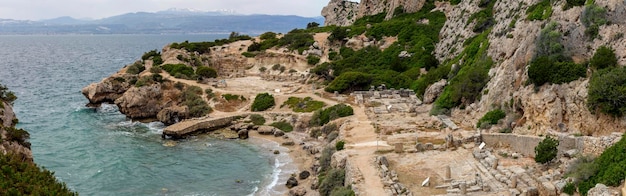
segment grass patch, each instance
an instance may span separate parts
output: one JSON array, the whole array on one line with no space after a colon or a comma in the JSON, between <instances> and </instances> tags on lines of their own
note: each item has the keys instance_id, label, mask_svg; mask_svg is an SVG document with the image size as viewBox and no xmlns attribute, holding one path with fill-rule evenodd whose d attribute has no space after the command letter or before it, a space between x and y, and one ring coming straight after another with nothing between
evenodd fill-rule
<instances>
[{"instance_id":1,"label":"grass patch","mask_svg":"<svg viewBox=\"0 0 626 196\"><path fill-rule=\"evenodd\" d=\"M285 132L289 132L293 131L293 126L289 123L285 121L280 121L278 122L274 122L269 125L276 128L277 128Z\"/></svg>"},{"instance_id":2,"label":"grass patch","mask_svg":"<svg viewBox=\"0 0 626 196\"><path fill-rule=\"evenodd\" d=\"M254 125L264 125L266 121L266 120L262 115L256 114L252 114L251 116L250 114L250 119Z\"/></svg>"},{"instance_id":3,"label":"grass patch","mask_svg":"<svg viewBox=\"0 0 626 196\"><path fill-rule=\"evenodd\" d=\"M281 108L286 105L290 108L295 112L312 112L320 109L324 107L325 106L324 102L318 101L313 100L311 97L300 98L296 97L289 97L287 101L285 101L281 107Z\"/></svg>"}]
</instances>

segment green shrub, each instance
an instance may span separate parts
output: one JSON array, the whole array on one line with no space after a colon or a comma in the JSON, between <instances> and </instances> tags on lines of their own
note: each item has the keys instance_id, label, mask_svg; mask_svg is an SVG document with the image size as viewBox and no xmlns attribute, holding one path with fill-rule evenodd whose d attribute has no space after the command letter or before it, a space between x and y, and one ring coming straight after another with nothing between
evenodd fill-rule
<instances>
[{"instance_id":1,"label":"green shrub","mask_svg":"<svg viewBox=\"0 0 626 196\"><path fill-rule=\"evenodd\" d=\"M259 70L262 74L263 73L268 69L265 67L260 67Z\"/></svg>"},{"instance_id":2,"label":"green shrub","mask_svg":"<svg viewBox=\"0 0 626 196\"><path fill-rule=\"evenodd\" d=\"M527 20L545 20L549 18L551 16L552 12L552 6L550 0L542 0L536 4L529 7L528 8L526 12L527 14Z\"/></svg>"},{"instance_id":3,"label":"green shrub","mask_svg":"<svg viewBox=\"0 0 626 196\"><path fill-rule=\"evenodd\" d=\"M336 188L344 187L345 177L345 170L341 169L332 169L327 172L322 182L320 183L319 188L320 195L324 196L328 196L332 194L330 193Z\"/></svg>"},{"instance_id":4,"label":"green shrub","mask_svg":"<svg viewBox=\"0 0 626 196\"><path fill-rule=\"evenodd\" d=\"M248 58L252 58L257 56L257 53L249 52L243 52L242 55Z\"/></svg>"},{"instance_id":5,"label":"green shrub","mask_svg":"<svg viewBox=\"0 0 626 196\"><path fill-rule=\"evenodd\" d=\"M538 144L535 148L535 162L544 164L549 162L556 158L558 150L557 148L559 144L558 140L548 136Z\"/></svg>"},{"instance_id":6,"label":"green shrub","mask_svg":"<svg viewBox=\"0 0 626 196\"><path fill-rule=\"evenodd\" d=\"M491 0L493 1L485 1L488 2L486 5L480 6L485 9L482 9L482 10L471 15L468 20L468 23L475 22L475 26L473 28L473 32L477 33L481 33L488 29L495 24L495 22L493 16L493 8L495 4L496 1Z\"/></svg>"},{"instance_id":7,"label":"green shrub","mask_svg":"<svg viewBox=\"0 0 626 196\"><path fill-rule=\"evenodd\" d=\"M615 187L619 186L621 181L626 177L626 155L625 151L626 147L626 137L621 137L623 138L612 146L606 149L593 163L597 164L598 171L588 179L578 184L580 194L586 195L589 189L593 188L597 183L601 183L606 185Z\"/></svg>"},{"instance_id":8,"label":"green shrub","mask_svg":"<svg viewBox=\"0 0 626 196\"><path fill-rule=\"evenodd\" d=\"M568 8L576 6L581 6L585 4L586 0L566 0L567 4L566 2L566 7Z\"/></svg>"},{"instance_id":9,"label":"green shrub","mask_svg":"<svg viewBox=\"0 0 626 196\"><path fill-rule=\"evenodd\" d=\"M288 49L293 50L298 50L300 54L315 42L313 38L312 34L309 33L303 30L298 29L294 29L286 34L280 39L278 40L277 45L280 46L287 46Z\"/></svg>"},{"instance_id":10,"label":"green shrub","mask_svg":"<svg viewBox=\"0 0 626 196\"><path fill-rule=\"evenodd\" d=\"M211 112L212 112L212 108L203 100L201 96L203 92L201 88L196 86L188 86L183 92L183 104L187 106L189 110L190 117L194 118L199 117L205 116Z\"/></svg>"},{"instance_id":11,"label":"green shrub","mask_svg":"<svg viewBox=\"0 0 626 196\"><path fill-rule=\"evenodd\" d=\"M583 156L576 158L574 162L571 163L568 167L566 172L566 176L572 178L574 183L578 183L586 180L597 173L598 169L599 169L597 164L595 163L593 158L589 156Z\"/></svg>"},{"instance_id":12,"label":"green shrub","mask_svg":"<svg viewBox=\"0 0 626 196\"><path fill-rule=\"evenodd\" d=\"M333 196L355 196L355 192L352 190L350 186L346 187L336 187L332 190L330 195Z\"/></svg>"},{"instance_id":13,"label":"green shrub","mask_svg":"<svg viewBox=\"0 0 626 196\"><path fill-rule=\"evenodd\" d=\"M324 102L318 101L313 100L311 97L300 98L296 97L289 97L288 100L284 102L282 107L286 105L290 108L295 112L312 112L320 109L324 107Z\"/></svg>"},{"instance_id":14,"label":"green shrub","mask_svg":"<svg viewBox=\"0 0 626 196\"><path fill-rule=\"evenodd\" d=\"M177 78L192 78L194 75L194 69L191 67L187 66L183 64L165 64L167 65L163 65L162 68L171 75Z\"/></svg>"},{"instance_id":15,"label":"green shrub","mask_svg":"<svg viewBox=\"0 0 626 196\"><path fill-rule=\"evenodd\" d=\"M325 91L330 92L338 91L340 93L353 91L358 90L364 90L369 89L370 85L372 81L372 76L368 74L360 72L347 72L342 74L338 77L333 80L325 89Z\"/></svg>"},{"instance_id":16,"label":"green shrub","mask_svg":"<svg viewBox=\"0 0 626 196\"><path fill-rule=\"evenodd\" d=\"M16 142L25 147L30 148L31 145L29 141L28 143L28 139L30 138L30 134L26 131L22 129L18 129L13 127L5 127L6 135L7 138L5 139L8 141L12 141Z\"/></svg>"},{"instance_id":17,"label":"green shrub","mask_svg":"<svg viewBox=\"0 0 626 196\"><path fill-rule=\"evenodd\" d=\"M150 68L150 72L156 74L158 74L162 72L163 71L161 67L159 66L153 66Z\"/></svg>"},{"instance_id":18,"label":"green shrub","mask_svg":"<svg viewBox=\"0 0 626 196\"><path fill-rule=\"evenodd\" d=\"M145 70L145 66L140 62L138 61L130 65L126 71L126 73L131 74L138 74L144 71Z\"/></svg>"},{"instance_id":19,"label":"green shrub","mask_svg":"<svg viewBox=\"0 0 626 196\"><path fill-rule=\"evenodd\" d=\"M348 37L348 33L345 28L335 26L331 27L333 28L330 35L329 35L327 39L331 42L343 42L344 39Z\"/></svg>"},{"instance_id":20,"label":"green shrub","mask_svg":"<svg viewBox=\"0 0 626 196\"><path fill-rule=\"evenodd\" d=\"M337 141L335 145L336 149L336 151L340 151L344 149L345 142L342 140L338 141Z\"/></svg>"},{"instance_id":21,"label":"green shrub","mask_svg":"<svg viewBox=\"0 0 626 196\"><path fill-rule=\"evenodd\" d=\"M217 39L211 42L193 42L185 41L181 43L173 43L169 46L172 48L179 49L184 49L189 52L197 52L201 54L210 53L211 51L211 47L215 46L219 46L223 45L242 40L250 40L251 38L250 36L246 35L240 35L239 33L233 32L232 32L228 39Z\"/></svg>"},{"instance_id":22,"label":"green shrub","mask_svg":"<svg viewBox=\"0 0 626 196\"><path fill-rule=\"evenodd\" d=\"M262 115L257 114L253 114L249 116L251 117L250 118L253 124L256 125L261 125L265 124L266 120L265 119Z\"/></svg>"},{"instance_id":23,"label":"green shrub","mask_svg":"<svg viewBox=\"0 0 626 196\"><path fill-rule=\"evenodd\" d=\"M589 62L589 66L598 69L602 69L610 67L614 67L618 65L617 58L612 48L604 46L600 46L596 51L594 55Z\"/></svg>"},{"instance_id":24,"label":"green shrub","mask_svg":"<svg viewBox=\"0 0 626 196\"><path fill-rule=\"evenodd\" d=\"M254 101L251 107L252 111L264 111L274 106L275 105L275 101L273 96L268 93L261 93L256 96Z\"/></svg>"},{"instance_id":25,"label":"green shrub","mask_svg":"<svg viewBox=\"0 0 626 196\"><path fill-rule=\"evenodd\" d=\"M285 121L281 121L279 122L274 122L269 125L276 128L277 128L285 132L289 132L293 131L293 126L289 123Z\"/></svg>"},{"instance_id":26,"label":"green shrub","mask_svg":"<svg viewBox=\"0 0 626 196\"><path fill-rule=\"evenodd\" d=\"M202 78L216 78L217 76L217 71L213 68L205 66L199 66L198 68L197 66L196 72L195 70L196 75Z\"/></svg>"},{"instance_id":27,"label":"green shrub","mask_svg":"<svg viewBox=\"0 0 626 196\"><path fill-rule=\"evenodd\" d=\"M590 80L588 93L587 104L589 110L593 113L599 112L617 117L623 116L626 109L626 102L623 101L626 99L626 77L626 68L615 68L609 69L601 70L593 74Z\"/></svg>"},{"instance_id":28,"label":"green shrub","mask_svg":"<svg viewBox=\"0 0 626 196\"><path fill-rule=\"evenodd\" d=\"M576 190L575 184L574 184L570 182L568 182L563 188L563 193L565 193L569 195L574 195L574 194Z\"/></svg>"},{"instance_id":29,"label":"green shrub","mask_svg":"<svg viewBox=\"0 0 626 196\"><path fill-rule=\"evenodd\" d=\"M17 98L13 92L9 91L7 87L1 84L0 85L0 101L2 101L6 102L10 104L14 104L13 103ZM1 107L4 108L4 107L5 106Z\"/></svg>"},{"instance_id":30,"label":"green shrub","mask_svg":"<svg viewBox=\"0 0 626 196\"><path fill-rule=\"evenodd\" d=\"M332 155L335 153L334 148L333 148L329 146L323 149L319 159L320 169L320 173L323 173L329 170L331 166L330 164L331 164Z\"/></svg>"},{"instance_id":31,"label":"green shrub","mask_svg":"<svg viewBox=\"0 0 626 196\"><path fill-rule=\"evenodd\" d=\"M320 62L320 58L318 56L312 55L308 55L307 58L307 63L310 65L315 65L319 63Z\"/></svg>"},{"instance_id":32,"label":"green shrub","mask_svg":"<svg viewBox=\"0 0 626 196\"><path fill-rule=\"evenodd\" d=\"M485 124L492 125L497 124L499 120L500 120L506 117L506 113L500 109L496 109L488 112L479 120L477 124L477 128L483 127L481 126Z\"/></svg>"},{"instance_id":33,"label":"green shrub","mask_svg":"<svg viewBox=\"0 0 626 196\"><path fill-rule=\"evenodd\" d=\"M146 52L142 55L142 60L146 60L150 59L150 58L155 56L159 56L161 55L159 51L155 49L156 50L153 50Z\"/></svg>"},{"instance_id":34,"label":"green shrub","mask_svg":"<svg viewBox=\"0 0 626 196\"><path fill-rule=\"evenodd\" d=\"M585 36L586 34L589 38L591 40L595 39L598 35L600 25L601 26L607 24L608 20L606 19L607 15L606 10L603 8L593 3L591 4L586 5L581 16L581 21L585 27L588 27L585 31Z\"/></svg>"},{"instance_id":35,"label":"green shrub","mask_svg":"<svg viewBox=\"0 0 626 196\"><path fill-rule=\"evenodd\" d=\"M235 101L240 99L240 97L243 98L243 96L230 94L223 94L222 96L225 100L230 101Z\"/></svg>"},{"instance_id":36,"label":"green shrub","mask_svg":"<svg viewBox=\"0 0 626 196\"><path fill-rule=\"evenodd\" d=\"M260 37L261 40L275 39L276 37L276 33L272 32L268 32L261 34Z\"/></svg>"},{"instance_id":37,"label":"green shrub","mask_svg":"<svg viewBox=\"0 0 626 196\"><path fill-rule=\"evenodd\" d=\"M314 113L309 124L315 126L320 126L324 125L333 120L343 117L345 117L353 115L353 110L350 106L343 104L338 104L331 107L324 109L319 110Z\"/></svg>"},{"instance_id":38,"label":"green shrub","mask_svg":"<svg viewBox=\"0 0 626 196\"><path fill-rule=\"evenodd\" d=\"M0 181L0 195L57 195L61 196L78 195L78 193L72 191L67 187L65 183L59 182L55 177L53 172L40 168L34 163L23 161L23 157L11 154L6 154L0 153L0 176L3 178Z\"/></svg>"},{"instance_id":39,"label":"green shrub","mask_svg":"<svg viewBox=\"0 0 626 196\"><path fill-rule=\"evenodd\" d=\"M567 83L579 79L577 78L586 77L586 67L581 64L577 64L573 62L556 62L551 60L547 57L540 57L532 61L528 70L528 74L529 80L537 86L540 86L546 83L559 84Z\"/></svg>"}]
</instances>

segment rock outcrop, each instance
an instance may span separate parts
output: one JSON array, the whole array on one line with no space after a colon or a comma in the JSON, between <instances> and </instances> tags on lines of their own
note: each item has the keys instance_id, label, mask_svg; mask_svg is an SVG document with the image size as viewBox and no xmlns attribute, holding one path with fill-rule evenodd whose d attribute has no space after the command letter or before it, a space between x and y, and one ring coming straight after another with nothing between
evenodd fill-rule
<instances>
[{"instance_id":1,"label":"rock outcrop","mask_svg":"<svg viewBox=\"0 0 626 196\"><path fill-rule=\"evenodd\" d=\"M25 133L27 136L21 135L22 138L12 138L13 136L9 137L9 130L14 131L19 130L14 127L17 123L17 119L10 103L0 100L0 139L0 153L5 154L12 154L21 157L21 159L31 163L33 159L31 148L30 150L30 143L27 141L18 141L21 140L28 140L28 133Z\"/></svg>"},{"instance_id":2,"label":"rock outcrop","mask_svg":"<svg viewBox=\"0 0 626 196\"><path fill-rule=\"evenodd\" d=\"M115 104L119 107L121 112L129 117L134 119L151 118L155 117L164 107L163 103L161 103L162 91L160 84L153 84L153 85L130 89L126 92L119 98L115 100Z\"/></svg>"},{"instance_id":3,"label":"rock outcrop","mask_svg":"<svg viewBox=\"0 0 626 196\"><path fill-rule=\"evenodd\" d=\"M331 0L327 6L323 8L321 15L325 17L325 26L333 25L342 26L348 26L353 24L358 19L364 17L382 13L386 13L385 19L392 19L397 8L401 8L402 12L411 13L416 12L420 10L424 4L426 0L361 0L360 3L344 0Z\"/></svg>"},{"instance_id":4,"label":"rock outcrop","mask_svg":"<svg viewBox=\"0 0 626 196\"><path fill-rule=\"evenodd\" d=\"M100 83L93 83L86 87L82 89L82 94L90 101L89 106L99 106L100 103L113 103L117 99L123 95L131 86L129 83L121 81L126 81L126 77L122 74L118 73L108 78L103 79ZM115 78L122 78L116 80Z\"/></svg>"}]
</instances>

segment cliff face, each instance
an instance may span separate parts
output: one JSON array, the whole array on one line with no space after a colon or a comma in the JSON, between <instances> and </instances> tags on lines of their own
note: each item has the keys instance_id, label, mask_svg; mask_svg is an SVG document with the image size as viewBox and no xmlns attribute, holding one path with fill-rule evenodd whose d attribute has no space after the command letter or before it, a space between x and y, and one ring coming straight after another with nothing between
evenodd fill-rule
<instances>
[{"instance_id":1,"label":"cliff face","mask_svg":"<svg viewBox=\"0 0 626 196\"><path fill-rule=\"evenodd\" d=\"M11 154L16 155L23 160L30 162L33 160L32 153L30 149L30 143L27 142L28 137L28 133L20 129L17 129L14 127L17 122L17 119L10 103L0 100L0 154Z\"/></svg>"},{"instance_id":2,"label":"cliff face","mask_svg":"<svg viewBox=\"0 0 626 196\"><path fill-rule=\"evenodd\" d=\"M552 1L552 15L544 20L527 20L529 6L541 2L537 0L497 0L493 8L494 23L488 38L490 43L488 53L495 63L489 72L490 79L480 100L464 109L454 109L451 116L465 127L473 127L486 112L496 108L504 108L514 116L507 120L514 125L514 132L524 134L544 134L549 131L563 131L588 135L595 134L603 135L613 132L623 132L626 122L622 119L600 114L592 114L586 106L589 81L589 77L565 84L548 84L538 87L528 84L527 68L535 53L538 36L542 28L550 22L557 22L557 29L562 35L561 42L568 54L575 62L580 63L589 60L600 46L607 46L614 49L619 64L626 65L626 41L623 36L626 31L626 6L622 0L598 0L594 3L606 10L607 24L599 26L597 38L591 39L584 34L587 29L581 19L585 6L575 6L564 10L566 0ZM435 48L434 56L441 62L454 58L464 50L463 42L477 35L472 30L475 24L467 21L471 15L485 9L478 6L481 1L462 1L457 5L452 5L448 2L435 2L436 10L444 12L446 16L446 22L439 35L440 39ZM386 12L387 19L393 16L393 10L401 5L406 13L419 11L424 1L363 0L356 5L352 3L347 4L343 1L332 0L322 13L326 18L325 25L337 25L344 26L352 24L354 20L366 16ZM464 66L461 61L459 66ZM355 13L350 15L344 13Z\"/></svg>"},{"instance_id":3,"label":"cliff face","mask_svg":"<svg viewBox=\"0 0 626 196\"><path fill-rule=\"evenodd\" d=\"M424 4L425 0L361 0L360 3L344 0L331 0L327 6L323 8L321 15L325 17L325 26L333 25L342 26L348 26L354 23L355 20L366 16L379 14L384 12L386 15L385 19L389 19L393 17L395 9L401 7L404 12L411 13L419 11Z\"/></svg>"}]
</instances>

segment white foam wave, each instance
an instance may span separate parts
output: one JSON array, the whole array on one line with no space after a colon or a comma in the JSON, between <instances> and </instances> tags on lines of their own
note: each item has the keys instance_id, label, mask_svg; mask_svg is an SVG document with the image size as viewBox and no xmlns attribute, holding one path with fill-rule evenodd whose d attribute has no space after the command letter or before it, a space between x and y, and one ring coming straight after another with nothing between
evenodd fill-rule
<instances>
[{"instance_id":1,"label":"white foam wave","mask_svg":"<svg viewBox=\"0 0 626 196\"><path fill-rule=\"evenodd\" d=\"M96 111L100 113L114 113L119 111L119 108L114 104L108 104L104 103L99 106L101 107L96 108Z\"/></svg>"}]
</instances>

